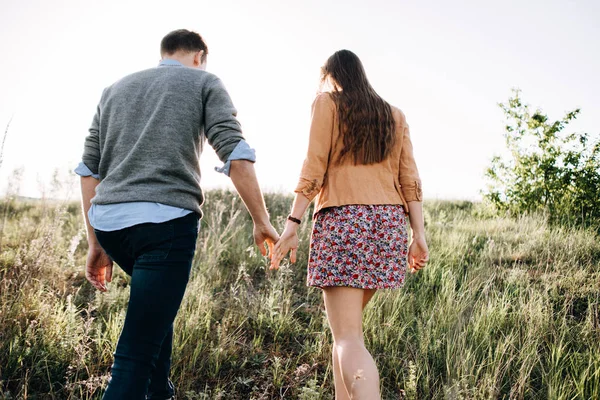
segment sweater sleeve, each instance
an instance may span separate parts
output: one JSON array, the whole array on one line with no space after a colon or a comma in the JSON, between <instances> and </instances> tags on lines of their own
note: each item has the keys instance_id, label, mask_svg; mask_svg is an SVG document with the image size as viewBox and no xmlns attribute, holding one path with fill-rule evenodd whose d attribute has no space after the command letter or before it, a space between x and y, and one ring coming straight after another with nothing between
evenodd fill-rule
<instances>
[{"instance_id":1,"label":"sweater sleeve","mask_svg":"<svg viewBox=\"0 0 600 400\"><path fill-rule=\"evenodd\" d=\"M312 118L310 130L309 143L307 154L302 167L299 181L295 190L296 193L301 193L310 200L314 199L321 189L328 167L332 139L334 120L334 109L332 101L328 93L322 93L314 101L312 107Z\"/></svg>"},{"instance_id":2,"label":"sweater sleeve","mask_svg":"<svg viewBox=\"0 0 600 400\"><path fill-rule=\"evenodd\" d=\"M209 143L213 148L221 161L225 163L240 141L244 139L242 133L241 126L236 117L237 112L227 91L219 78L216 78L208 83L203 99L204 115L204 128L205 134Z\"/></svg>"},{"instance_id":3,"label":"sweater sleeve","mask_svg":"<svg viewBox=\"0 0 600 400\"><path fill-rule=\"evenodd\" d=\"M82 158L82 162L88 167L92 174L97 175L98 173L101 156L99 138L99 131L101 108L100 104L99 104L90 127L88 136L85 139L84 146L84 150Z\"/></svg>"},{"instance_id":4,"label":"sweater sleeve","mask_svg":"<svg viewBox=\"0 0 600 400\"><path fill-rule=\"evenodd\" d=\"M413 148L410 136L410 131L408 126L406 123L403 129L403 139L402 149L400 157L399 177L402 193L407 202L412 201L422 201L422 190L421 181L413 153Z\"/></svg>"}]
</instances>

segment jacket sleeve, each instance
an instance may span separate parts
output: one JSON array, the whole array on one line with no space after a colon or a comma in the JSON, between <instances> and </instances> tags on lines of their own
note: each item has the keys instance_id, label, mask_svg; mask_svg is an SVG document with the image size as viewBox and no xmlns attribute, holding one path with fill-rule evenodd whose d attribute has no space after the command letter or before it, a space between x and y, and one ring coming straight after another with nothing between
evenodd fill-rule
<instances>
[{"instance_id":1,"label":"jacket sleeve","mask_svg":"<svg viewBox=\"0 0 600 400\"><path fill-rule=\"evenodd\" d=\"M400 158L399 175L399 179L403 196L407 202L414 201L422 201L422 188L421 181L413 153L413 148L410 136L410 130L407 124L405 122L403 128L403 140Z\"/></svg>"},{"instance_id":2,"label":"jacket sleeve","mask_svg":"<svg viewBox=\"0 0 600 400\"><path fill-rule=\"evenodd\" d=\"M312 118L310 130L308 150L301 172L299 181L295 190L296 193L301 193L310 200L314 199L321 189L329 163L329 159L332 142L334 119L334 109L332 100L328 93L321 93L314 101L312 107Z\"/></svg>"},{"instance_id":3,"label":"jacket sleeve","mask_svg":"<svg viewBox=\"0 0 600 400\"><path fill-rule=\"evenodd\" d=\"M204 117L204 128L206 137L209 143L213 148L221 161L225 163L238 144L243 138L241 126L236 117L237 112L225 87L219 78L214 78L207 86L203 97Z\"/></svg>"}]
</instances>

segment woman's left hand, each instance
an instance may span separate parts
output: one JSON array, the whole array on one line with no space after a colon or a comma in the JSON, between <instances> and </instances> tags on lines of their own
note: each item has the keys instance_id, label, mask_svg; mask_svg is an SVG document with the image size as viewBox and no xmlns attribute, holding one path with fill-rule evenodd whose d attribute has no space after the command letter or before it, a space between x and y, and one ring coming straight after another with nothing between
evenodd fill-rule
<instances>
[{"instance_id":1,"label":"woman's left hand","mask_svg":"<svg viewBox=\"0 0 600 400\"><path fill-rule=\"evenodd\" d=\"M290 253L290 263L296 263L296 254L299 243L299 240L297 232L297 226L293 226L294 222L289 222L286 227L279 240L276 244L273 251L273 255L271 259L271 264L270 269L278 269L281 261L289 251Z\"/></svg>"},{"instance_id":2,"label":"woman's left hand","mask_svg":"<svg viewBox=\"0 0 600 400\"><path fill-rule=\"evenodd\" d=\"M409 269L411 273L415 273L426 266L429 261L429 252L427 244L423 235L418 237L413 237L412 242L409 247L408 255Z\"/></svg>"}]
</instances>

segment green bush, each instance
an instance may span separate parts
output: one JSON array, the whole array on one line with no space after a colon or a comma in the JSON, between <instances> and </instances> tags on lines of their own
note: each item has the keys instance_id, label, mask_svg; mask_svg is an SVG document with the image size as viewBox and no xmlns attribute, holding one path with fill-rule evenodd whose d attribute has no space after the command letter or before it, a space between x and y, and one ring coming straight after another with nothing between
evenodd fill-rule
<instances>
[{"instance_id":1,"label":"green bush","mask_svg":"<svg viewBox=\"0 0 600 400\"><path fill-rule=\"evenodd\" d=\"M522 102L519 90L514 90L507 103L500 104L507 120L505 136L509 157L495 156L486 172L489 183L488 191L483 195L501 211L506 211L513 215L535 212L543 212L551 223L600 226L600 140L591 141L588 133L578 133L564 134L565 127L581 113L579 109L569 112L561 119L552 122L540 109L531 112L530 107Z\"/></svg>"}]
</instances>

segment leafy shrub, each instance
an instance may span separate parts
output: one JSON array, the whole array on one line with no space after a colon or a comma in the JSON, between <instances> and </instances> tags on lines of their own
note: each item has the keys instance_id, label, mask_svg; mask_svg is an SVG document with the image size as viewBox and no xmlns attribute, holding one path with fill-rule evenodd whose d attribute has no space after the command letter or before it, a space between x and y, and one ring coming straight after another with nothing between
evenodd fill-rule
<instances>
[{"instance_id":1,"label":"leafy shrub","mask_svg":"<svg viewBox=\"0 0 600 400\"><path fill-rule=\"evenodd\" d=\"M510 157L495 156L486 172L489 183L488 191L484 193L484 197L493 203L499 211L506 211L514 215L535 212L544 212L551 223L582 224L600 226L600 141L591 139L588 133L563 134L564 129L581 113L579 109L569 112L561 119L552 122L541 110L531 111L529 105L522 103L519 90L514 90L507 103L500 104L507 120L505 138Z\"/></svg>"}]
</instances>

